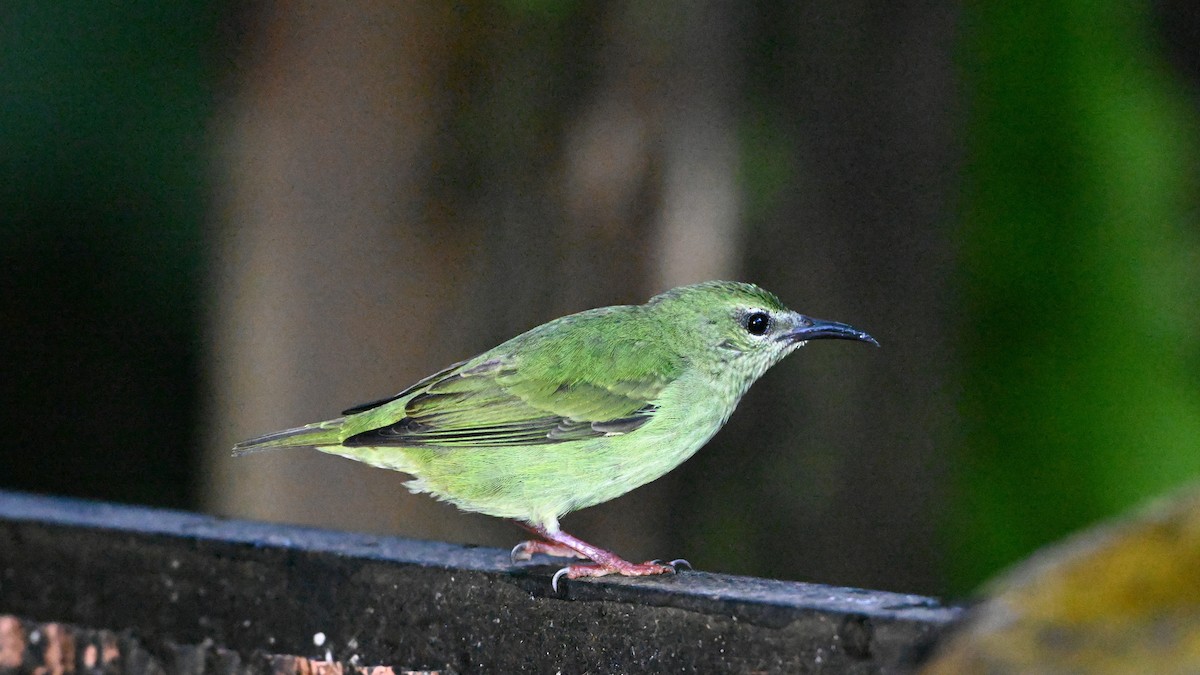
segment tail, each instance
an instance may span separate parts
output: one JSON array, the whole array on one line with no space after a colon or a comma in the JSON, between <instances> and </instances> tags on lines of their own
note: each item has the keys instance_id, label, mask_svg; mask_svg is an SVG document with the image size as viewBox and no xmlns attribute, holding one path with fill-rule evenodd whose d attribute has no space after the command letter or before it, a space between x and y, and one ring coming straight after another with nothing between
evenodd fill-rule
<instances>
[{"instance_id":1,"label":"tail","mask_svg":"<svg viewBox=\"0 0 1200 675\"><path fill-rule=\"evenodd\" d=\"M237 457L258 452L283 448L298 448L337 445L342 442L342 424L345 417L270 433L238 443L233 447L233 456Z\"/></svg>"}]
</instances>

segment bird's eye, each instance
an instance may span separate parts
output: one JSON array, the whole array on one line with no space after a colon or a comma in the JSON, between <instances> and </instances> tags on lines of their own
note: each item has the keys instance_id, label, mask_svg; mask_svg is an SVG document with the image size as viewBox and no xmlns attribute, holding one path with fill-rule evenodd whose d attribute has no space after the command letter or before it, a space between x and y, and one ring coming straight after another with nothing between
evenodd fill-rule
<instances>
[{"instance_id":1,"label":"bird's eye","mask_svg":"<svg viewBox=\"0 0 1200 675\"><path fill-rule=\"evenodd\" d=\"M763 312L756 312L747 316L744 323L745 329L751 334L757 336L764 335L768 330L770 323L770 319L769 315Z\"/></svg>"}]
</instances>

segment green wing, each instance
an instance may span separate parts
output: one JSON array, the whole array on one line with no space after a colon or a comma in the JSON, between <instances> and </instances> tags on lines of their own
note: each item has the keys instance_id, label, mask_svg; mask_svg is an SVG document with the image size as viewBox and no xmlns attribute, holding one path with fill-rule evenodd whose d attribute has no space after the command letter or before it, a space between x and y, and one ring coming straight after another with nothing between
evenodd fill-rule
<instances>
[{"instance_id":1,"label":"green wing","mask_svg":"<svg viewBox=\"0 0 1200 675\"><path fill-rule=\"evenodd\" d=\"M681 361L640 341L616 342L591 338L573 340L560 334L548 341L535 330L475 359L448 368L418 383L396 397L346 411L392 422L351 435L342 442L346 446L417 446L486 447L548 444L613 434L630 433L650 420L657 409L654 403L663 388L677 377Z\"/></svg>"}]
</instances>

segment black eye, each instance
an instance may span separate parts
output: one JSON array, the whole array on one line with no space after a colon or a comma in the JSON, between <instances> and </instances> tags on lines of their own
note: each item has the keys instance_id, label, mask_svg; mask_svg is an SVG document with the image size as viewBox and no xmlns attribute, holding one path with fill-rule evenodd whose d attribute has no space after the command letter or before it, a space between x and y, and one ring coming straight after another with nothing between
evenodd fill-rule
<instances>
[{"instance_id":1,"label":"black eye","mask_svg":"<svg viewBox=\"0 0 1200 675\"><path fill-rule=\"evenodd\" d=\"M756 312L747 316L744 322L744 326L749 333L756 336L760 336L766 333L770 324L770 319L769 315L763 312Z\"/></svg>"}]
</instances>

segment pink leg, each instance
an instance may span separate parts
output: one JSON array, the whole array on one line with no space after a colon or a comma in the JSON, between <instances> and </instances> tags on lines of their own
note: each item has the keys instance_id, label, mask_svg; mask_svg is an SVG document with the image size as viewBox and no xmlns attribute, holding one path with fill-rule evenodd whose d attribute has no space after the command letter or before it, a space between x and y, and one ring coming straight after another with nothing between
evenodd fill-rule
<instances>
[{"instance_id":1,"label":"pink leg","mask_svg":"<svg viewBox=\"0 0 1200 675\"><path fill-rule=\"evenodd\" d=\"M548 541L544 538L519 542L510 552L510 557L513 562L528 560L535 554L541 553L555 557L574 558L585 558L586 556L573 548ZM540 531L526 523L518 521L513 521L536 536L541 537Z\"/></svg>"},{"instance_id":2,"label":"pink leg","mask_svg":"<svg viewBox=\"0 0 1200 675\"><path fill-rule=\"evenodd\" d=\"M614 574L626 576L639 576L672 573L676 571L673 563L665 564L657 562L631 563L604 549L594 546L560 530L551 531L539 525L521 524L547 542L546 547L557 550L566 549L572 551L576 557L590 559L592 563L578 563L570 565L557 573L554 578L553 585L557 591L557 581L560 576L564 575L571 579L583 577L596 577ZM530 542L541 546L542 542Z\"/></svg>"},{"instance_id":3,"label":"pink leg","mask_svg":"<svg viewBox=\"0 0 1200 675\"><path fill-rule=\"evenodd\" d=\"M535 554L543 554L563 558L586 558L583 554L569 547L541 540L529 540L518 543L512 550L510 556L513 562L529 560Z\"/></svg>"}]
</instances>

